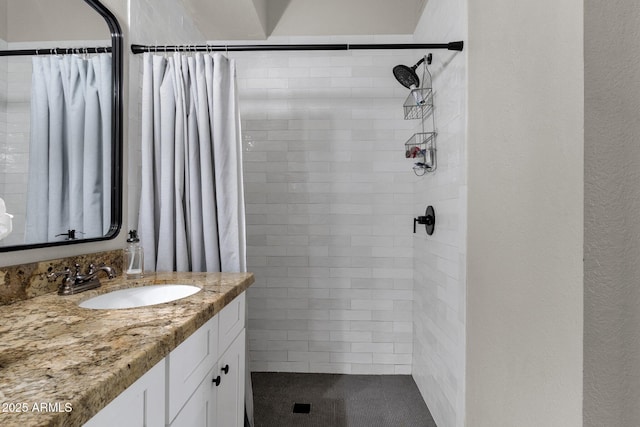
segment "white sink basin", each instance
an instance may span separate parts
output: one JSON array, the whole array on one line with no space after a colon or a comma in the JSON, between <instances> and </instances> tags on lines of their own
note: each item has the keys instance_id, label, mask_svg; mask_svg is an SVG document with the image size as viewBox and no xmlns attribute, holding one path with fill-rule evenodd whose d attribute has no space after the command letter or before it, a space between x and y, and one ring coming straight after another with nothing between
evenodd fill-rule
<instances>
[{"instance_id":1,"label":"white sink basin","mask_svg":"<svg viewBox=\"0 0 640 427\"><path fill-rule=\"evenodd\" d=\"M80 303L79 306L83 308L94 309L122 309L147 306L169 302L184 298L199 292L201 288L192 285L178 284L162 284L123 289L96 296Z\"/></svg>"}]
</instances>

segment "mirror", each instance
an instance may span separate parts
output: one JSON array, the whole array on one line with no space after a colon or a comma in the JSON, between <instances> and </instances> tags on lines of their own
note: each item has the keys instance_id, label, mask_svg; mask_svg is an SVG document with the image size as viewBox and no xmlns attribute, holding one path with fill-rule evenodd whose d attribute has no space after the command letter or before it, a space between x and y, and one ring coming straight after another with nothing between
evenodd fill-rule
<instances>
[{"instance_id":1,"label":"mirror","mask_svg":"<svg viewBox=\"0 0 640 427\"><path fill-rule=\"evenodd\" d=\"M0 0L0 252L112 239L119 233L122 219L122 32L116 17L98 0Z\"/></svg>"}]
</instances>

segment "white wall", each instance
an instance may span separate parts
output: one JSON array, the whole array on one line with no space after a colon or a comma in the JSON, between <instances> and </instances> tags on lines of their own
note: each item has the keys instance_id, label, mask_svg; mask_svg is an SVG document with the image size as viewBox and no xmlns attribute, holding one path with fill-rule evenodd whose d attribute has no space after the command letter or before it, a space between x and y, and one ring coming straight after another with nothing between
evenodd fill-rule
<instances>
[{"instance_id":1,"label":"white wall","mask_svg":"<svg viewBox=\"0 0 640 427\"><path fill-rule=\"evenodd\" d=\"M466 424L475 427L582 426L583 236L583 8L581 0L521 2L506 0L476 0L469 3L468 82L468 168L467 377Z\"/></svg>"},{"instance_id":2,"label":"white wall","mask_svg":"<svg viewBox=\"0 0 640 427\"><path fill-rule=\"evenodd\" d=\"M88 4L78 0L58 0L54 2L39 0L0 0L0 16L7 17L4 30L7 42L11 43L16 42L71 40L77 39L82 40L86 39L105 40L110 39L110 32L102 17L93 10ZM110 1L104 2L109 8ZM0 24L0 35L3 28Z\"/></svg>"},{"instance_id":3,"label":"white wall","mask_svg":"<svg viewBox=\"0 0 640 427\"><path fill-rule=\"evenodd\" d=\"M7 87L8 71L8 62L7 58L1 58L0 61L0 198L6 198L5 194L6 172L5 172L7 148L6 143L6 134L7 128L6 123L7 94L8 86ZM6 49L7 45L6 41L2 39L2 34L0 30L0 49ZM2 16L2 4L0 4L0 16ZM0 25L2 24L2 20L0 17Z\"/></svg>"},{"instance_id":4,"label":"white wall","mask_svg":"<svg viewBox=\"0 0 640 427\"><path fill-rule=\"evenodd\" d=\"M437 153L438 167L435 173L414 179L414 215L423 215L427 205L433 205L436 212L436 227L433 236L427 236L422 226L413 237L414 255L414 337L412 374L438 426L464 427L465 370L466 261L466 51L458 52L434 50L432 67L437 141ZM416 42L448 42L467 39L466 18L466 2L462 0L429 0L414 35ZM431 118L425 120L425 130L430 130ZM417 124L416 132L422 128ZM417 74L422 75L421 67Z\"/></svg>"},{"instance_id":5,"label":"white wall","mask_svg":"<svg viewBox=\"0 0 640 427\"><path fill-rule=\"evenodd\" d=\"M629 427L640 425L640 408L637 402L640 390L640 290L637 283L640 276L640 220L638 214L638 202L640 198L640 124L638 120L640 109L640 10L636 4L618 0L605 3L589 0L585 4L585 221L584 366L584 427L612 426Z\"/></svg>"},{"instance_id":6,"label":"white wall","mask_svg":"<svg viewBox=\"0 0 640 427\"><path fill-rule=\"evenodd\" d=\"M0 39L2 39L4 43L7 39L7 5L6 1L0 1ZM5 48L4 46L3 49Z\"/></svg>"},{"instance_id":7,"label":"white wall","mask_svg":"<svg viewBox=\"0 0 640 427\"><path fill-rule=\"evenodd\" d=\"M415 123L403 119L402 104L408 92L393 79L392 66L413 61L423 53L402 51L356 51L350 52L232 53L238 64L238 79L244 139L244 162L248 234L248 269L256 274L256 283L249 291L250 348L253 371L331 372L361 374L410 374L412 348L412 255L413 181L412 162L404 158L404 143L412 134ZM272 38L268 43L332 43L338 38L314 38L283 40ZM412 41L408 38L362 38L349 39L359 42Z\"/></svg>"}]
</instances>

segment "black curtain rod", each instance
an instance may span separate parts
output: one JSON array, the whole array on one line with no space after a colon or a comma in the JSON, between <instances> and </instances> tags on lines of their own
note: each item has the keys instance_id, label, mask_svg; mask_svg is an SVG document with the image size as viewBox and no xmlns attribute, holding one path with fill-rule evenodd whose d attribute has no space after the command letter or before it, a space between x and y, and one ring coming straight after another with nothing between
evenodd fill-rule
<instances>
[{"instance_id":1,"label":"black curtain rod","mask_svg":"<svg viewBox=\"0 0 640 427\"><path fill-rule=\"evenodd\" d=\"M351 50L396 49L446 49L456 51L463 51L463 40L454 42L437 44L332 44L290 44L268 45L154 45L156 46L132 44L130 49L134 54L138 54L146 52L201 52L222 51L226 52L251 51L288 51Z\"/></svg>"},{"instance_id":2,"label":"black curtain rod","mask_svg":"<svg viewBox=\"0 0 640 427\"><path fill-rule=\"evenodd\" d=\"M111 47L79 47L74 48L53 48L31 49L4 50L0 50L0 56L14 56L53 55L84 54L107 53L111 53Z\"/></svg>"}]
</instances>

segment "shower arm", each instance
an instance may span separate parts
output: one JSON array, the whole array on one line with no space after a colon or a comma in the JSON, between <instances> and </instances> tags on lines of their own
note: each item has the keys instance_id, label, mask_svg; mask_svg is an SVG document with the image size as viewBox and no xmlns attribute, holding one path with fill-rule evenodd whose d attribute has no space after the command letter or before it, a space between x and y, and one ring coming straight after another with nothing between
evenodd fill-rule
<instances>
[{"instance_id":1,"label":"shower arm","mask_svg":"<svg viewBox=\"0 0 640 427\"><path fill-rule=\"evenodd\" d=\"M420 65L425 62L425 57L422 57L415 65L410 68L415 71L419 65Z\"/></svg>"}]
</instances>

